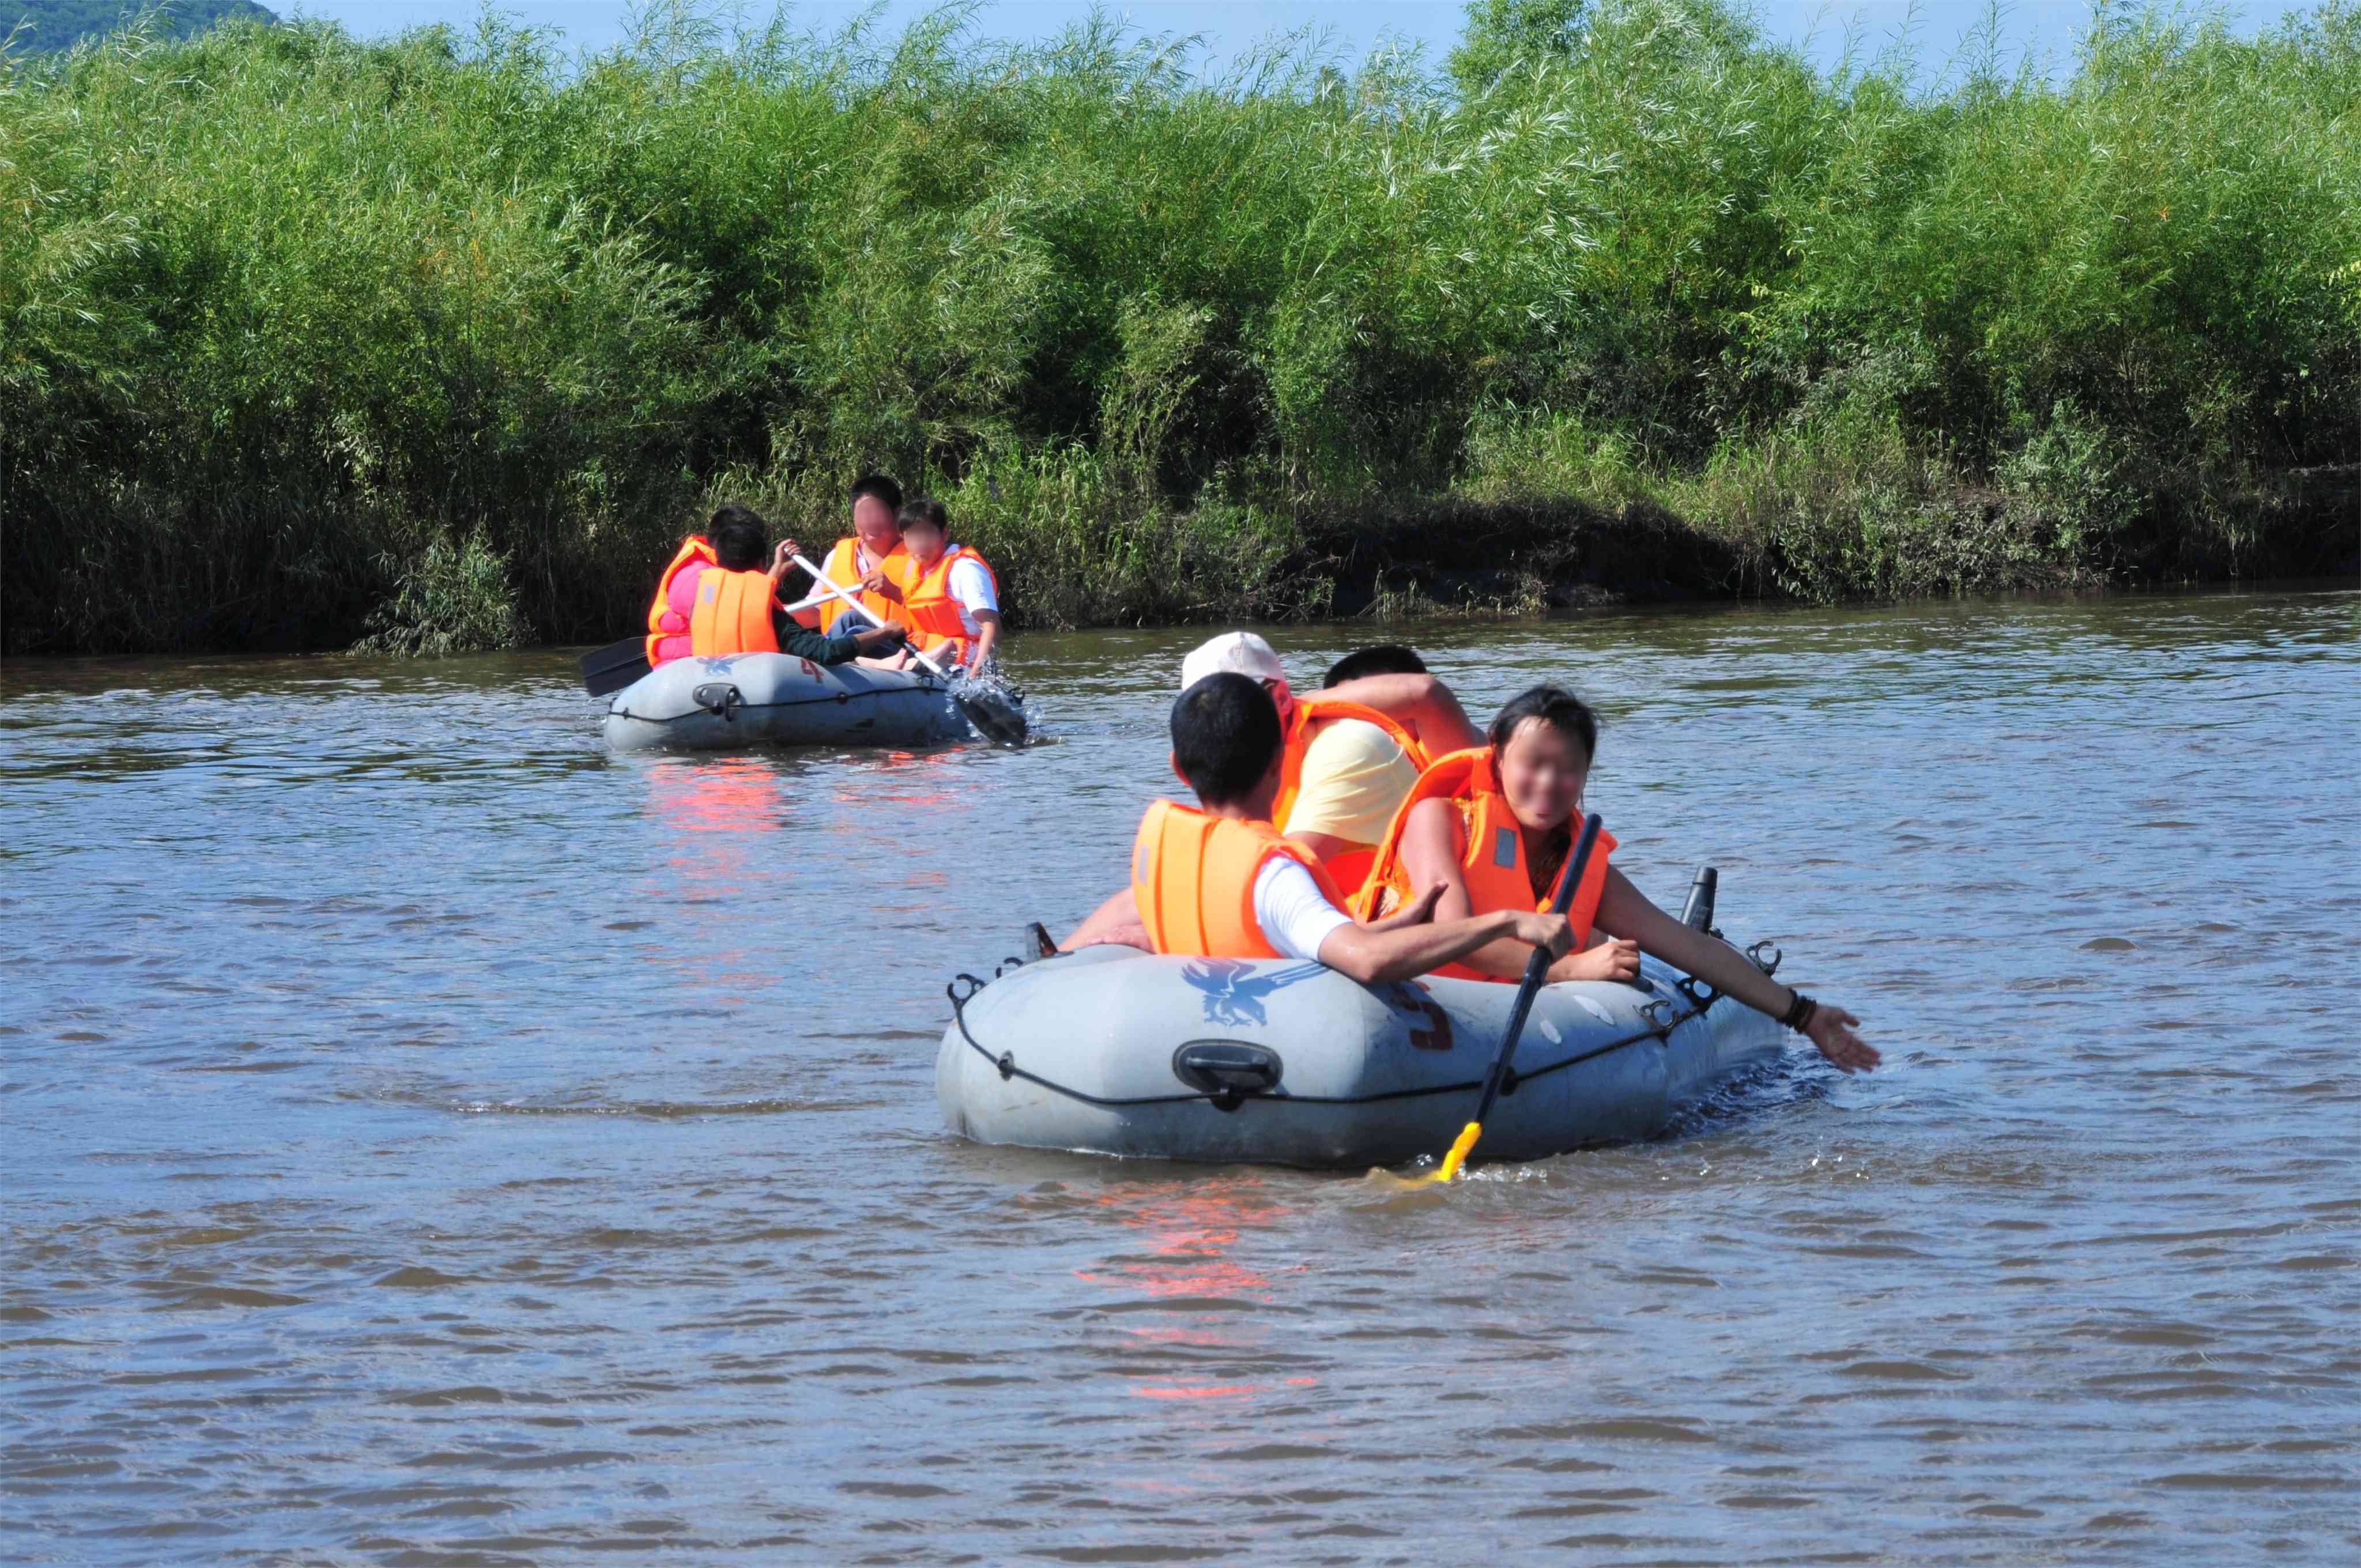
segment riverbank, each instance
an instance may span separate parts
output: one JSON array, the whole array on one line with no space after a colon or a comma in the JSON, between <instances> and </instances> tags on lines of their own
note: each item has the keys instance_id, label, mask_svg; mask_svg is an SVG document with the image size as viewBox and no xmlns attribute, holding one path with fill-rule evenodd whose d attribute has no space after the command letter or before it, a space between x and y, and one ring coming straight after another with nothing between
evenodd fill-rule
<instances>
[{"instance_id":1,"label":"riverbank","mask_svg":"<svg viewBox=\"0 0 2361 1568\"><path fill-rule=\"evenodd\" d=\"M131 35L58 59L0 58L0 648L11 652L370 647L419 653L609 639L639 624L655 570L712 504L747 499L813 543L837 532L844 479L880 467L949 500L958 530L999 565L1016 620L1035 629L1751 594L1826 599L2339 572L2354 565L2361 393L2361 10L2334 0L2251 40L2168 15L2111 12L2054 75L1981 54L1937 79L1898 52L1826 74L1714 0L1502 0L1442 62L1378 55L1350 71L1302 50L1218 83L1191 74L1186 51L1102 21L1044 48L1001 47L933 21L892 40L723 33L678 11L629 49L583 60L501 26L361 43L330 25L227 26L184 43Z\"/></svg>"}]
</instances>

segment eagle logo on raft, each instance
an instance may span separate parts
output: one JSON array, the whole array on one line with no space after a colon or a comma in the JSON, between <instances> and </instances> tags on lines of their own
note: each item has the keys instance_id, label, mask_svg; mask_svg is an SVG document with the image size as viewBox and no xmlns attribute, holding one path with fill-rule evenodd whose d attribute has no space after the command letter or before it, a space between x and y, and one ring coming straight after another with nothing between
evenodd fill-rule
<instances>
[{"instance_id":1,"label":"eagle logo on raft","mask_svg":"<svg viewBox=\"0 0 2361 1568\"><path fill-rule=\"evenodd\" d=\"M1249 961L1226 959L1194 959L1182 970L1182 979L1203 993L1204 1022L1231 1027L1265 1025L1268 1022L1265 1002L1272 992L1327 971L1319 963L1300 963L1262 974L1249 973L1256 967Z\"/></svg>"}]
</instances>

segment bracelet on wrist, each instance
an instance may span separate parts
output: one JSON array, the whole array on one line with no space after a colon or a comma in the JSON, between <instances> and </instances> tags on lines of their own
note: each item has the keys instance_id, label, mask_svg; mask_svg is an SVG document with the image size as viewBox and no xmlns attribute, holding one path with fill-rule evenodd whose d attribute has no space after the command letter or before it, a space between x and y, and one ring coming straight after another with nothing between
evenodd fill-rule
<instances>
[{"instance_id":1,"label":"bracelet on wrist","mask_svg":"<svg viewBox=\"0 0 2361 1568\"><path fill-rule=\"evenodd\" d=\"M1800 1034L1806 1029L1818 1006L1815 999L1797 990L1792 992L1793 1000L1785 1014L1779 1019L1783 1025Z\"/></svg>"}]
</instances>

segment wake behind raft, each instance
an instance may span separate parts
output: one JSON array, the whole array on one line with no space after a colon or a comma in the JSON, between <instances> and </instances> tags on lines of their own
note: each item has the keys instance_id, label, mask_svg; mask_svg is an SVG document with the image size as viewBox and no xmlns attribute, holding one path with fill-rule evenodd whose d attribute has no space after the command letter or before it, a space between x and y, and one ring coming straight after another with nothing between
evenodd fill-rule
<instances>
[{"instance_id":1,"label":"wake behind raft","mask_svg":"<svg viewBox=\"0 0 2361 1568\"><path fill-rule=\"evenodd\" d=\"M1097 947L1009 967L989 982L963 974L950 990L955 1012L936 1061L938 1098L950 1130L978 1142L1142 1157L1356 1169L1439 1157L1466 1123L1506 1024L1517 987L1446 977L1366 987L1318 963L1151 956L1123 947ZM1778 1060L1784 1046L1777 1022L1644 957L1641 982L1567 981L1541 990L1479 1147L1484 1160L1531 1161L1588 1146L1648 1137L1727 1078ZM1710 874L1699 874L1707 901L1687 916L1701 930L1710 921Z\"/></svg>"}]
</instances>

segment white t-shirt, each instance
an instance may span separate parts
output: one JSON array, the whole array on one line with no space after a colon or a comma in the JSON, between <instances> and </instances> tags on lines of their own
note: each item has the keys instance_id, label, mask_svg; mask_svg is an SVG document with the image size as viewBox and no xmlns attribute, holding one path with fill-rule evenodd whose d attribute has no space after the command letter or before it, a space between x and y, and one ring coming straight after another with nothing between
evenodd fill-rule
<instances>
[{"instance_id":1,"label":"white t-shirt","mask_svg":"<svg viewBox=\"0 0 2361 1568\"><path fill-rule=\"evenodd\" d=\"M1254 916L1267 942L1283 957L1318 961L1319 948L1328 936L1353 919L1331 902L1308 870L1296 861L1275 854L1259 868L1254 886Z\"/></svg>"},{"instance_id":2,"label":"white t-shirt","mask_svg":"<svg viewBox=\"0 0 2361 1568\"><path fill-rule=\"evenodd\" d=\"M997 612L999 609L991 576L979 559L970 556L955 560L950 566L946 582L947 592L960 606L965 634L972 638L980 634L981 627L974 614L979 610ZM959 548L955 545L946 545L946 552Z\"/></svg>"}]
</instances>

